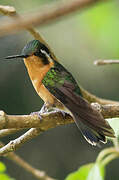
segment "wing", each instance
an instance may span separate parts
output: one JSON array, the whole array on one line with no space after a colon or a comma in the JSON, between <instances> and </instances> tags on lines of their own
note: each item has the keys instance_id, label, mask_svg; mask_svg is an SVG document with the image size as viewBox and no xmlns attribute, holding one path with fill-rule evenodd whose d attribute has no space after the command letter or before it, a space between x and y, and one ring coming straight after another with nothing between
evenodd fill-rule
<instances>
[{"instance_id":1,"label":"wing","mask_svg":"<svg viewBox=\"0 0 119 180\"><path fill-rule=\"evenodd\" d=\"M55 73L57 68L57 73L59 77L59 81L57 82L55 82L55 86L50 87L49 85L46 85L46 88L59 100L65 105L65 107L69 109L73 115L75 121L77 125L82 132L85 137L88 141L90 143L94 145L100 141L106 142L105 141L105 136L107 136L114 137L114 133L112 129L109 125L108 122L105 121L103 117L98 111L94 110L88 102L83 98L79 87L72 75L61 65L59 63L55 70Z\"/></svg>"}]
</instances>

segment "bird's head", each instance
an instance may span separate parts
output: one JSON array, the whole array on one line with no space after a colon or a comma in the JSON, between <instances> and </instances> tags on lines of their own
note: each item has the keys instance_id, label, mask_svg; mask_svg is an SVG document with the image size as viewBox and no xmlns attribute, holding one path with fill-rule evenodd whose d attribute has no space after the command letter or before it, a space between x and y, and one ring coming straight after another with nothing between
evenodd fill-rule
<instances>
[{"instance_id":1,"label":"bird's head","mask_svg":"<svg viewBox=\"0 0 119 180\"><path fill-rule=\"evenodd\" d=\"M6 57L6 59L21 58L29 59L31 57L35 58L36 56L38 60L39 57L39 60L42 60L42 62L44 65L49 64L52 60L53 62L53 58L50 52L50 51L46 45L45 45L38 40L33 40L31 41L25 45L25 46L22 51L20 55L15 55Z\"/></svg>"}]
</instances>

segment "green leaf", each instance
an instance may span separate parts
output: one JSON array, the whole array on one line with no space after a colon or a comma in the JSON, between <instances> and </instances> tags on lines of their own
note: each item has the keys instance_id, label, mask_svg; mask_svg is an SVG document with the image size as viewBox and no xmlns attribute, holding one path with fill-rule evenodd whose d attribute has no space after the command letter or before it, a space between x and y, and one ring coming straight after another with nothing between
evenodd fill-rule
<instances>
[{"instance_id":1,"label":"green leaf","mask_svg":"<svg viewBox=\"0 0 119 180\"><path fill-rule=\"evenodd\" d=\"M1 173L0 176L0 180L13 180L6 174Z\"/></svg>"},{"instance_id":2,"label":"green leaf","mask_svg":"<svg viewBox=\"0 0 119 180\"><path fill-rule=\"evenodd\" d=\"M103 43L105 48L105 53L107 49L108 54L108 56L111 51L111 55L118 56L119 53L118 48L119 36L117 35L119 31L118 14L117 16L118 10L116 4L115 6L115 1L110 1L106 3L100 3L96 6L93 6L86 11L86 12L81 14L80 17L80 22L81 20L83 21L83 25L85 24L84 28L85 28L88 33L88 35L92 37L92 41L93 40L100 46L102 46ZM110 48L112 50L109 52ZM113 43L113 47L112 45Z\"/></svg>"},{"instance_id":3,"label":"green leaf","mask_svg":"<svg viewBox=\"0 0 119 180\"><path fill-rule=\"evenodd\" d=\"M119 137L119 118L109 118L111 119L106 119L110 125L113 129L115 133L115 136L118 137Z\"/></svg>"},{"instance_id":4,"label":"green leaf","mask_svg":"<svg viewBox=\"0 0 119 180\"><path fill-rule=\"evenodd\" d=\"M105 171L104 166L102 166L98 163L92 164L94 163L90 163L90 164L85 165L81 167L75 172L68 175L65 180L96 180L94 179L99 180L104 180Z\"/></svg>"},{"instance_id":5,"label":"green leaf","mask_svg":"<svg viewBox=\"0 0 119 180\"><path fill-rule=\"evenodd\" d=\"M0 180L15 180L15 179L10 177L10 176L7 175L5 171L6 171L6 165L5 167L4 163L0 162Z\"/></svg>"},{"instance_id":6,"label":"green leaf","mask_svg":"<svg viewBox=\"0 0 119 180\"><path fill-rule=\"evenodd\" d=\"M92 163L82 166L76 171L68 175L65 180L86 180L89 172L93 165L93 163Z\"/></svg>"},{"instance_id":7,"label":"green leaf","mask_svg":"<svg viewBox=\"0 0 119 180\"><path fill-rule=\"evenodd\" d=\"M96 180L94 179L99 180L104 180L105 170L103 165L102 167L99 163L95 163L91 169L89 173L87 178L85 179L88 180Z\"/></svg>"},{"instance_id":8,"label":"green leaf","mask_svg":"<svg viewBox=\"0 0 119 180\"><path fill-rule=\"evenodd\" d=\"M6 171L6 167L1 161L0 164L0 173Z\"/></svg>"}]
</instances>

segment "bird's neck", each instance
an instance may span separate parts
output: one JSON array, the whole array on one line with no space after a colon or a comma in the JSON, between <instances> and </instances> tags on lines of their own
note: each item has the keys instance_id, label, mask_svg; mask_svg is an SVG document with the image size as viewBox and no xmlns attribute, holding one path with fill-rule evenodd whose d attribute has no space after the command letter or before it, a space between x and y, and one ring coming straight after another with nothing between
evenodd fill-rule
<instances>
[{"instance_id":1,"label":"bird's neck","mask_svg":"<svg viewBox=\"0 0 119 180\"><path fill-rule=\"evenodd\" d=\"M53 62L49 62L49 64L44 65L42 60L40 58L33 55L34 56L31 56L27 58L24 59L24 62L25 64L29 75L34 87L38 93L39 88L42 83L42 81L47 72L48 72L53 65L54 64Z\"/></svg>"}]
</instances>

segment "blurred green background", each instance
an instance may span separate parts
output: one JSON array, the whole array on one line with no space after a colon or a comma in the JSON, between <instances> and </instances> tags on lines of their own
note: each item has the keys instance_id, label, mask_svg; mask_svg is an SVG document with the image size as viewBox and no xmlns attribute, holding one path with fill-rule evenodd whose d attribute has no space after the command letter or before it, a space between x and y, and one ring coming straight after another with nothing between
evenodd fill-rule
<instances>
[{"instance_id":1,"label":"blurred green background","mask_svg":"<svg viewBox=\"0 0 119 180\"><path fill-rule=\"evenodd\" d=\"M119 58L119 34L118 36L119 28L119 1L110 1L103 3L99 3L92 7L81 11L59 20L58 21L38 29L60 60L60 61L74 76L83 87L97 96L115 100L119 99L118 93L119 89L118 79L119 75L118 68L119 70L119 65L112 65L97 67L93 65L94 60L102 58L109 59L115 59ZM103 145L101 148L93 147L87 143L78 130L75 124L70 124L72 125L63 126L52 129L42 134L23 146L16 152L32 165L47 172L51 176L56 178L62 180L71 172L76 170L82 165L94 161L101 149L105 148L111 144ZM30 112L37 111L40 109L43 102L36 93L32 86L22 60L5 60L4 57L10 55L19 54L26 43L33 38L28 32L22 30L22 32L0 38L0 56L1 60L0 71L0 108L9 114L29 114ZM56 0L27 0L23 1L17 0L1 0L1 5L13 5L19 13L31 12L36 10L44 4L47 4L52 2L56 2ZM1 159L7 166L8 172L10 176L15 178L18 180L35 180L35 178L21 168L17 166L13 163L2 157ZM119 173L116 167L118 166L119 161L117 160L110 164L107 168L106 180L119 180ZM23 132L3 138L3 141L6 143L22 134ZM10 19L6 17L0 16L0 20L6 19Z\"/></svg>"}]
</instances>

